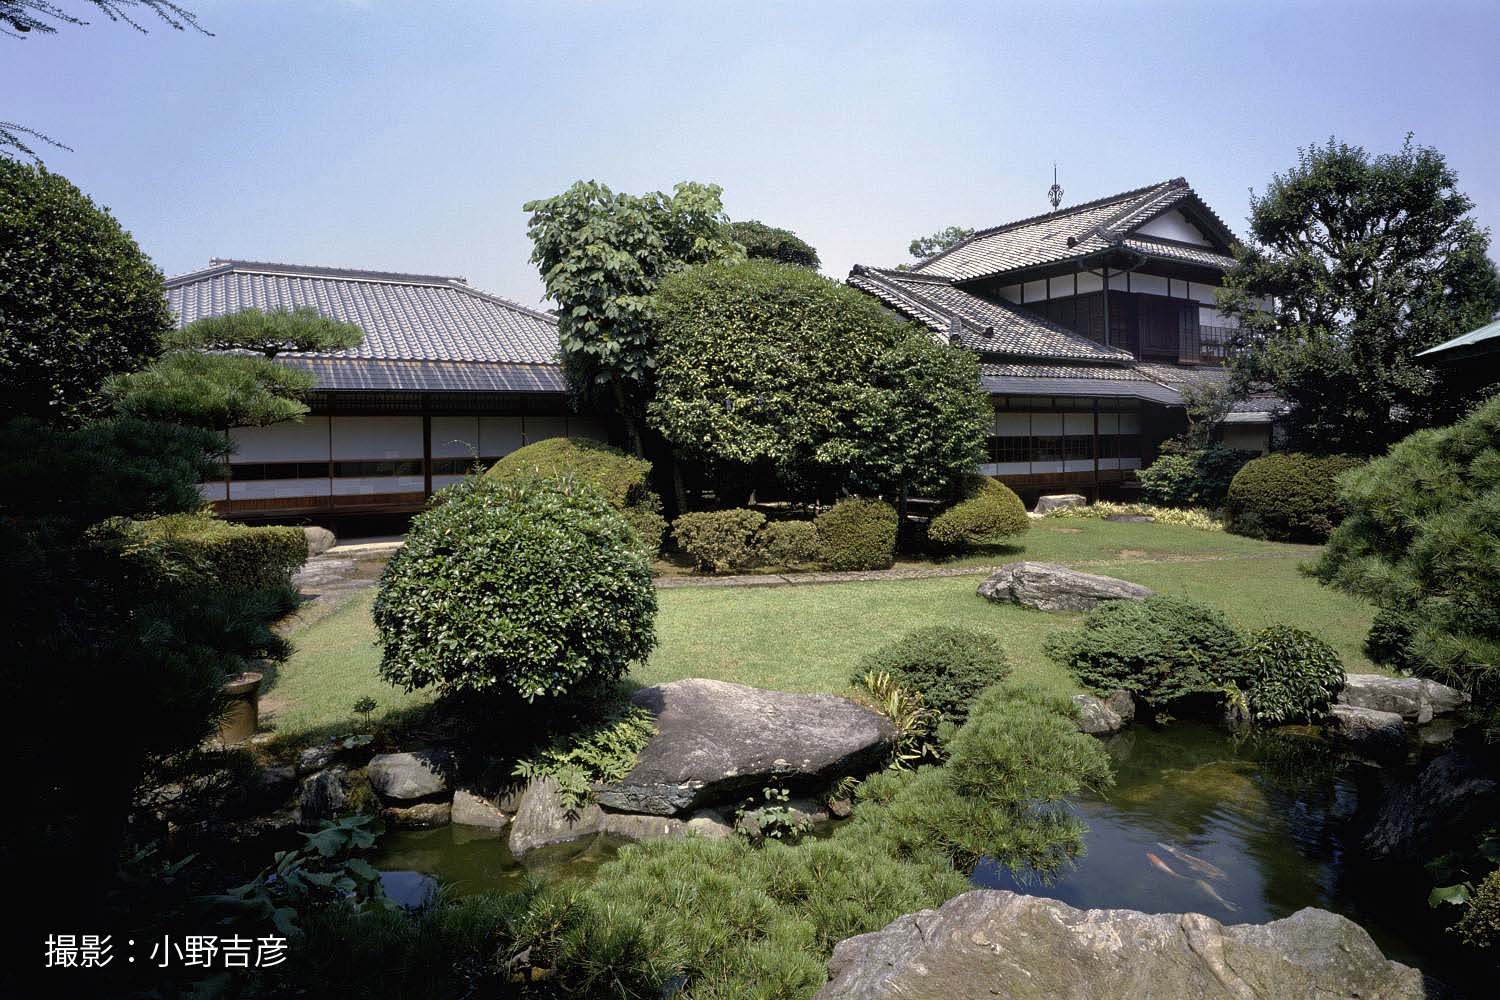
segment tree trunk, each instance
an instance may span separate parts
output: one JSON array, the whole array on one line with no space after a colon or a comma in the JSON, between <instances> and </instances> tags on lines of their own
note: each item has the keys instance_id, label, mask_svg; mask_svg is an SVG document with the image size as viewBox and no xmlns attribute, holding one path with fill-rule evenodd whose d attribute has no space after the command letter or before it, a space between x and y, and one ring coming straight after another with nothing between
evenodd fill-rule
<instances>
[{"instance_id":1,"label":"tree trunk","mask_svg":"<svg viewBox=\"0 0 1500 1000\"><path fill-rule=\"evenodd\" d=\"M626 429L631 449L634 455L639 458L645 459L642 437L634 417L627 407L623 385L617 376L612 381L612 387L616 405Z\"/></svg>"},{"instance_id":2,"label":"tree trunk","mask_svg":"<svg viewBox=\"0 0 1500 1000\"><path fill-rule=\"evenodd\" d=\"M899 486L897 507L898 521L897 547L899 551L904 549L909 538L907 519L909 493L907 484L904 482Z\"/></svg>"},{"instance_id":3,"label":"tree trunk","mask_svg":"<svg viewBox=\"0 0 1500 1000\"><path fill-rule=\"evenodd\" d=\"M688 511L686 491L680 464L674 449L670 457L676 515L680 516Z\"/></svg>"}]
</instances>

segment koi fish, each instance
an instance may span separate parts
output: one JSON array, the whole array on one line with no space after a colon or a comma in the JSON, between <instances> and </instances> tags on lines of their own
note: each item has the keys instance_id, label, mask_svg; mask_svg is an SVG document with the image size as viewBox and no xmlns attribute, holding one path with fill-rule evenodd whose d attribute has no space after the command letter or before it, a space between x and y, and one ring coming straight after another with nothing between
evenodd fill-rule
<instances>
[{"instance_id":1,"label":"koi fish","mask_svg":"<svg viewBox=\"0 0 1500 1000\"><path fill-rule=\"evenodd\" d=\"M1177 878L1186 878L1169 867L1160 857L1153 853L1147 852L1145 856L1152 866L1170 876Z\"/></svg>"},{"instance_id":2,"label":"koi fish","mask_svg":"<svg viewBox=\"0 0 1500 1000\"><path fill-rule=\"evenodd\" d=\"M1207 882L1201 879L1195 879L1194 884L1221 905L1231 912L1237 912L1238 907L1226 900Z\"/></svg>"},{"instance_id":3,"label":"koi fish","mask_svg":"<svg viewBox=\"0 0 1500 1000\"><path fill-rule=\"evenodd\" d=\"M1158 841L1157 846L1178 860L1186 864L1195 871L1214 879L1223 879L1227 877L1225 872L1209 862L1191 855L1175 847Z\"/></svg>"}]
</instances>

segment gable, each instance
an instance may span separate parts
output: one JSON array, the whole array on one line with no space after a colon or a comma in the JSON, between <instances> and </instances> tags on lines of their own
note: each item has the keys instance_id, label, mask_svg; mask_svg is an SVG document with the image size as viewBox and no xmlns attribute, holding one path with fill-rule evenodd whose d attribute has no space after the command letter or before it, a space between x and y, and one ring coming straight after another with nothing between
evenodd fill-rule
<instances>
[{"instance_id":1,"label":"gable","mask_svg":"<svg viewBox=\"0 0 1500 1000\"><path fill-rule=\"evenodd\" d=\"M1135 233L1207 247L1216 246L1197 225L1191 222L1181 210L1173 209L1152 219L1134 230Z\"/></svg>"}]
</instances>

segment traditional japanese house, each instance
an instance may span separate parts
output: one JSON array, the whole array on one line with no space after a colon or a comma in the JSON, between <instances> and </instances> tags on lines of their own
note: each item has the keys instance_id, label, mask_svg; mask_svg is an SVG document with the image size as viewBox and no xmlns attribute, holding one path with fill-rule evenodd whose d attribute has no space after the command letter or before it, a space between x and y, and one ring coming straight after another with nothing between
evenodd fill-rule
<instances>
[{"instance_id":1,"label":"traditional japanese house","mask_svg":"<svg viewBox=\"0 0 1500 1000\"><path fill-rule=\"evenodd\" d=\"M232 450L222 480L201 484L204 495L221 513L241 519L320 519L353 514L405 513L421 509L431 492L458 480L478 461L487 464L528 443L554 436L607 437L600 419L570 410L554 317L469 286L464 278L215 259L208 268L167 280L168 300L180 323L254 307L264 310L309 307L362 328L366 336L357 348L329 353L283 353L276 361L311 372L317 380L306 419L264 427L231 429Z\"/></svg>"},{"instance_id":2,"label":"traditional japanese house","mask_svg":"<svg viewBox=\"0 0 1500 1000\"><path fill-rule=\"evenodd\" d=\"M982 384L993 400L995 415L984 472L1000 478L1026 497L1061 490L1099 496L1132 488L1136 470L1150 464L1161 440L1186 428L1184 394L1191 386L1223 383L1231 321L1217 311L1216 293L1233 262L1234 234L1180 178L976 232L960 243L904 269L855 266L847 281L899 314L980 355ZM1237 405L1222 429L1227 444L1266 451L1275 401L1254 400Z\"/></svg>"}]
</instances>

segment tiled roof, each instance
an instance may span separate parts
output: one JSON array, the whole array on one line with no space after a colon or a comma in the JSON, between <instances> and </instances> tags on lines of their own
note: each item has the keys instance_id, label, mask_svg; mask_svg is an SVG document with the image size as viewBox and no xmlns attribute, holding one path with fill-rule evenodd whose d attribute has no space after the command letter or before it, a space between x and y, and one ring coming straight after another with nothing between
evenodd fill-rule
<instances>
[{"instance_id":1,"label":"tiled roof","mask_svg":"<svg viewBox=\"0 0 1500 1000\"><path fill-rule=\"evenodd\" d=\"M1182 365L1159 362L1141 361L1134 366L1143 376L1170 386L1177 387L1188 385L1223 385L1228 381L1229 375L1228 369L1218 364Z\"/></svg>"},{"instance_id":2,"label":"tiled roof","mask_svg":"<svg viewBox=\"0 0 1500 1000\"><path fill-rule=\"evenodd\" d=\"M1119 246L1133 230L1172 208L1187 204L1223 244L1232 241L1232 233L1181 177L1164 182L980 231L959 244L915 264L912 271L964 281L1085 257ZM1209 251L1203 260L1190 261L1214 267L1224 267L1233 260ZM1154 250L1161 241L1144 239ZM1182 244L1167 244L1174 249Z\"/></svg>"},{"instance_id":3,"label":"tiled roof","mask_svg":"<svg viewBox=\"0 0 1500 1000\"><path fill-rule=\"evenodd\" d=\"M552 316L471 287L462 278L217 259L206 269L167 279L168 302L182 325L208 315L221 315L252 307L266 310L309 306L332 318L357 324L366 332L363 342L355 348L335 352L282 354L280 358L307 357L417 361L557 365L559 348L556 321Z\"/></svg>"},{"instance_id":4,"label":"tiled roof","mask_svg":"<svg viewBox=\"0 0 1500 1000\"><path fill-rule=\"evenodd\" d=\"M947 279L901 271L855 266L847 280L850 285L868 293L898 312L961 345L982 353L1057 359L1130 362L1131 354L1119 348L1107 347L1032 312L1003 302L992 302L955 286Z\"/></svg>"},{"instance_id":5,"label":"tiled roof","mask_svg":"<svg viewBox=\"0 0 1500 1000\"><path fill-rule=\"evenodd\" d=\"M487 392L562 393L567 391L566 380L559 366L550 365L474 362L405 361L353 358L332 358L282 355L277 359L280 363L307 371L315 376L318 389L328 391L350 391Z\"/></svg>"},{"instance_id":6,"label":"tiled roof","mask_svg":"<svg viewBox=\"0 0 1500 1000\"><path fill-rule=\"evenodd\" d=\"M1234 257L1222 254L1207 248L1179 242L1148 237L1131 236L1123 240L1122 246L1154 258L1182 261L1226 271L1235 266L1236 262Z\"/></svg>"}]
</instances>

